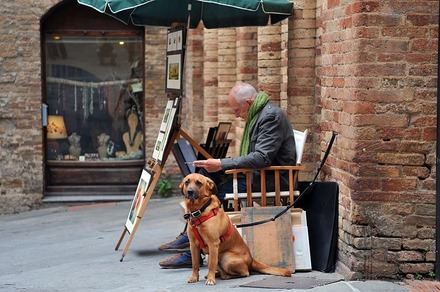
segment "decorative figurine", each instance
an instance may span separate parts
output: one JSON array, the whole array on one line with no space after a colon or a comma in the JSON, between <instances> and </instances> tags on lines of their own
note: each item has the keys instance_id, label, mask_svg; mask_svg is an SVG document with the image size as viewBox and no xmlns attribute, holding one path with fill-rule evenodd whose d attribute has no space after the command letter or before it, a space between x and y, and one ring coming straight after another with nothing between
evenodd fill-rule
<instances>
[{"instance_id":1,"label":"decorative figurine","mask_svg":"<svg viewBox=\"0 0 440 292\"><path fill-rule=\"evenodd\" d=\"M73 157L77 158L80 156L81 152L81 146L80 144L81 136L77 135L77 133L75 132L68 137L68 140L70 144L69 151L70 155L75 156Z\"/></svg>"},{"instance_id":2,"label":"decorative figurine","mask_svg":"<svg viewBox=\"0 0 440 292\"><path fill-rule=\"evenodd\" d=\"M98 145L98 150L99 158L102 159L107 158L108 153L107 152L108 144L110 137L110 136L104 133L101 133L98 137L97 135Z\"/></svg>"},{"instance_id":3,"label":"decorative figurine","mask_svg":"<svg viewBox=\"0 0 440 292\"><path fill-rule=\"evenodd\" d=\"M124 133L123 134L123 140L126 147L126 153L128 154L138 152L142 146L141 144L143 139L143 135L142 132L137 130L138 122L138 117L136 113L134 112L130 112L127 117L128 127L129 125L129 131Z\"/></svg>"}]
</instances>

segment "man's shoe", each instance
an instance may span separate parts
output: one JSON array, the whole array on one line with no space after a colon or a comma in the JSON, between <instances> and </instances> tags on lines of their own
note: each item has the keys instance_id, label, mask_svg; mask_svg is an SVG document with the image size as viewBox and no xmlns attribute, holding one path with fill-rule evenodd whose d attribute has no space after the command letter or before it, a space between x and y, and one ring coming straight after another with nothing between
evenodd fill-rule
<instances>
[{"instance_id":1,"label":"man's shoe","mask_svg":"<svg viewBox=\"0 0 440 292\"><path fill-rule=\"evenodd\" d=\"M162 245L158 247L159 250L166 251L174 251L172 252L179 251L188 251L190 245L188 237L186 232L182 232L176 239L168 243Z\"/></svg>"},{"instance_id":2,"label":"man's shoe","mask_svg":"<svg viewBox=\"0 0 440 292\"><path fill-rule=\"evenodd\" d=\"M159 264L162 268L167 269L191 268L192 268L192 264L191 253L189 252L184 252L182 253L176 254L176 255L168 259L161 261ZM203 266L203 259L200 255L200 266Z\"/></svg>"}]
</instances>

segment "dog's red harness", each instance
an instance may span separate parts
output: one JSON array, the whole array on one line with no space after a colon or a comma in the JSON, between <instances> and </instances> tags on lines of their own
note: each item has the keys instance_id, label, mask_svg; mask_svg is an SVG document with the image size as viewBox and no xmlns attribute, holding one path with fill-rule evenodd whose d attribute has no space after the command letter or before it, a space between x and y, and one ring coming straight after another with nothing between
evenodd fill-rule
<instances>
[{"instance_id":1,"label":"dog's red harness","mask_svg":"<svg viewBox=\"0 0 440 292\"><path fill-rule=\"evenodd\" d=\"M219 211L219 207L213 209L208 215L197 218L188 219L190 224L195 228L193 228L194 234L199 242L200 248L203 248L202 249L206 247L206 245L201 236L198 230L198 226L202 224L202 223L215 216L216 216ZM229 226L228 230L225 234L220 237L220 242L223 242L231 235L233 228L232 222L229 219Z\"/></svg>"}]
</instances>

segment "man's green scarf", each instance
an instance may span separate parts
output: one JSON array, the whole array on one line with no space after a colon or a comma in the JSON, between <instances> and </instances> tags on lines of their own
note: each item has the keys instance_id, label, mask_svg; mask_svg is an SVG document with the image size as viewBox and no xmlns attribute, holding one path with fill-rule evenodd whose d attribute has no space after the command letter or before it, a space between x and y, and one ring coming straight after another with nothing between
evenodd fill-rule
<instances>
[{"instance_id":1,"label":"man's green scarf","mask_svg":"<svg viewBox=\"0 0 440 292\"><path fill-rule=\"evenodd\" d=\"M269 102L269 95L265 92L260 92L256 97L250 108L248 112L245 126L242 139L240 146L240 156L244 156L249 154L250 138L250 130L253 126L258 118L259 115L264 106Z\"/></svg>"}]
</instances>

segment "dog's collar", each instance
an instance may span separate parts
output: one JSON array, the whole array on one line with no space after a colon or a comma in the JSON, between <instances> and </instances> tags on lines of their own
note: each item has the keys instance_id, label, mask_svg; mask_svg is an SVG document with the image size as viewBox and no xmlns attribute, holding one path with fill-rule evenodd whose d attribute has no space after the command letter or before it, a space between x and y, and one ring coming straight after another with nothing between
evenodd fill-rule
<instances>
[{"instance_id":1,"label":"dog's collar","mask_svg":"<svg viewBox=\"0 0 440 292\"><path fill-rule=\"evenodd\" d=\"M201 215L205 210L211 203L212 202L212 198L210 198L202 207L201 209L184 214L183 217L186 221L187 220L191 218L196 218L201 216Z\"/></svg>"},{"instance_id":2,"label":"dog's collar","mask_svg":"<svg viewBox=\"0 0 440 292\"><path fill-rule=\"evenodd\" d=\"M200 217L194 218L189 219L189 223L194 226L196 227L200 225L204 222L213 217L216 216L219 211L219 207L217 207L213 209L208 213L208 215Z\"/></svg>"}]
</instances>

